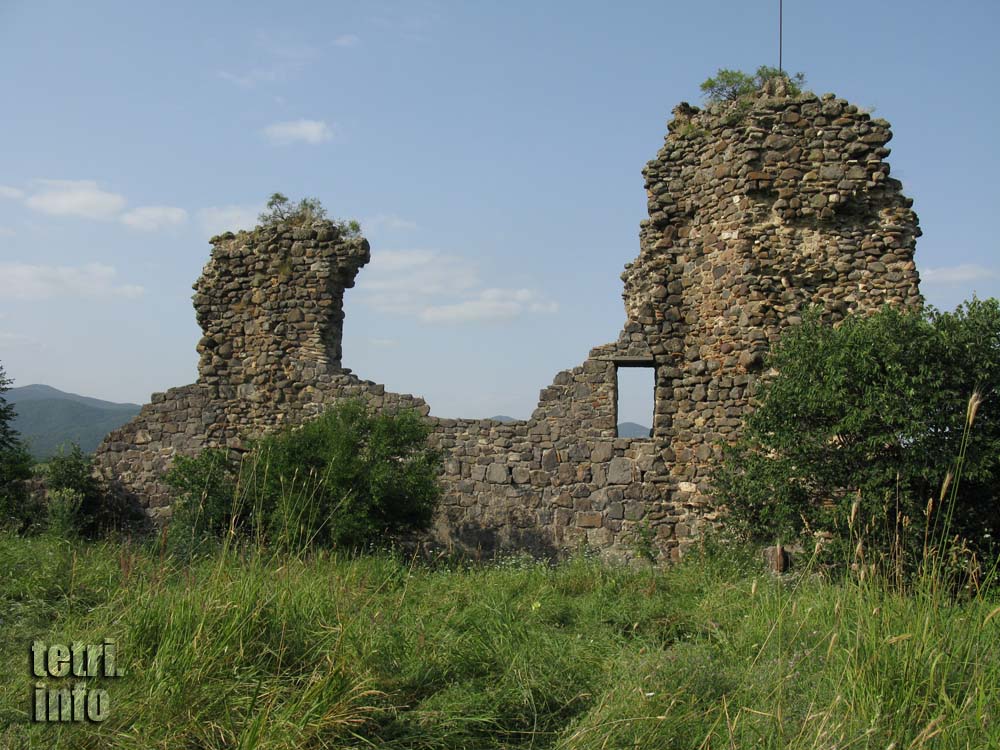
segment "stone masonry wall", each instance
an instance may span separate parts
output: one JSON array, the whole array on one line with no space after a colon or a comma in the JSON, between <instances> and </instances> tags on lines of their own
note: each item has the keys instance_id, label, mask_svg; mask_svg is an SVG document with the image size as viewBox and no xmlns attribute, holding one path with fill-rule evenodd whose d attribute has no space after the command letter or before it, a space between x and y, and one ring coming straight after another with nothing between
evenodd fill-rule
<instances>
[{"instance_id":1,"label":"stone masonry wall","mask_svg":"<svg viewBox=\"0 0 1000 750\"><path fill-rule=\"evenodd\" d=\"M322 221L306 229L282 225L214 238L212 256L196 286L195 307L203 333L198 383L157 394L132 422L109 435L97 452L101 473L120 490L135 497L155 520L169 517L169 497L157 478L177 454L191 455L207 446L241 447L243 438L280 425L298 423L340 399L359 396L378 409L416 408L434 424L433 440L447 452L442 479L446 492L429 540L470 550L523 549L552 556L585 544L617 557L633 555L639 530L652 534L661 558L676 557L704 525L720 521L707 476L721 441L734 439L762 371L766 349L808 304L818 306L834 321L851 311L921 303L913 255L918 222L886 162L889 125L830 95L789 96L774 83L747 104L721 104L702 111L683 103L675 110L663 148L644 170L650 214L640 227L640 254L623 273L626 322L618 341L595 348L580 366L558 373L529 420L510 423L432 418L423 399L391 393L341 367L342 300L370 253L366 240L342 237L335 225ZM656 376L653 434L647 438L617 438L617 370L622 367L651 367Z\"/></svg>"}]
</instances>

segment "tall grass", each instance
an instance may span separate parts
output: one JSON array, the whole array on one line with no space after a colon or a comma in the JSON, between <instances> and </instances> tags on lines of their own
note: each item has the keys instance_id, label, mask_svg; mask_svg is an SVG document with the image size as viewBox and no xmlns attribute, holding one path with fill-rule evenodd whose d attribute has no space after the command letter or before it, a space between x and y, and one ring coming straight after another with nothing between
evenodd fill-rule
<instances>
[{"instance_id":1,"label":"tall grass","mask_svg":"<svg viewBox=\"0 0 1000 750\"><path fill-rule=\"evenodd\" d=\"M288 498L281 533L226 534L221 544L171 554L165 542L108 542L0 535L0 748L234 749L348 748L670 748L907 749L1000 747L1000 605L993 574L955 551L949 527L962 467L962 452L928 519L922 566L916 576L903 576L898 557L881 558L866 551L864 530L858 529L849 575L832 579L813 559L782 578L770 575L747 549L707 542L675 567L663 569L611 565L581 554L556 566L516 557L475 565L442 557L431 563L386 552L362 556L303 551L302 498ZM97 642L116 637L125 676L92 680L110 693L111 713L104 723L33 724L28 720L34 679L27 670L29 645L36 638L50 643ZM235 503L257 503L250 481L236 484ZM971 401L965 431L972 430L977 403ZM857 512L852 509L847 525L856 530ZM287 492L302 492L294 477Z\"/></svg>"},{"instance_id":2,"label":"tall grass","mask_svg":"<svg viewBox=\"0 0 1000 750\"><path fill-rule=\"evenodd\" d=\"M5 537L0 542L3 682L0 686L0 747L77 748L636 748L955 748L1000 746L999 606L989 587L961 602L930 586L905 593L877 576L832 583L809 571L775 579L738 551L706 548L669 570L633 569L578 557L554 567L517 558L488 565L427 564L385 554L360 557L272 555L261 549L226 547L182 567L154 547ZM102 681L112 700L110 718L101 724L29 724L31 678L27 671L27 648L35 637L51 642L95 641L117 636L127 675Z\"/></svg>"}]
</instances>

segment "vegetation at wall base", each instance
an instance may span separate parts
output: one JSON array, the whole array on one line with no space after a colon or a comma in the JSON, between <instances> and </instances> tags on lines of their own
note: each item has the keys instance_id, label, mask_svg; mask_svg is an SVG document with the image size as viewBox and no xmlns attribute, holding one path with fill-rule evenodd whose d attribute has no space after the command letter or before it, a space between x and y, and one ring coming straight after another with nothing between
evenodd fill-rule
<instances>
[{"instance_id":1,"label":"vegetation at wall base","mask_svg":"<svg viewBox=\"0 0 1000 750\"><path fill-rule=\"evenodd\" d=\"M946 539L957 537L980 562L995 560L1000 519L1000 302L974 299L953 312L884 310L871 316L851 316L835 327L813 313L784 335L768 361L777 374L761 385L758 408L747 418L740 442L726 448L725 458L713 477L718 497L728 505L730 525L757 541L804 539L807 550L818 537L825 538L831 559L843 561L858 542L899 569L914 571L929 548L940 548Z\"/></svg>"},{"instance_id":2,"label":"vegetation at wall base","mask_svg":"<svg viewBox=\"0 0 1000 750\"><path fill-rule=\"evenodd\" d=\"M179 457L165 479L177 494L168 534L172 545L197 549L205 540L231 536L256 539L281 548L335 547L342 549L362 549L428 526L441 491L437 480L442 454L426 445L431 429L414 411L373 413L360 401L344 401L304 425L275 432L253 443L249 451L238 458L224 450L208 449L195 458Z\"/></svg>"},{"instance_id":3,"label":"vegetation at wall base","mask_svg":"<svg viewBox=\"0 0 1000 750\"><path fill-rule=\"evenodd\" d=\"M92 457L84 454L79 445L75 443L64 447L45 464L43 472L48 506L47 515L50 521L58 519L56 525L62 527L71 521L76 532L86 537L93 538L121 529L138 520L134 511L118 501L95 477ZM74 509L72 514L68 514L67 503L72 504Z\"/></svg>"}]
</instances>

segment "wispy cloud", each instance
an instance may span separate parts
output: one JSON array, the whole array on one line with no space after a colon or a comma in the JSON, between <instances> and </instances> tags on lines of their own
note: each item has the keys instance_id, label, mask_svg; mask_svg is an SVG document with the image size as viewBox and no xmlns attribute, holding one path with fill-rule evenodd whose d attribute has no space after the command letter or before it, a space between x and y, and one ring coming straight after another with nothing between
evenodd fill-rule
<instances>
[{"instance_id":1,"label":"wispy cloud","mask_svg":"<svg viewBox=\"0 0 1000 750\"><path fill-rule=\"evenodd\" d=\"M526 289L486 289L478 292L473 298L454 303L428 306L419 312L419 317L426 322L458 322L512 319L526 313L552 313L558 311L558 306L555 302L544 299L534 291Z\"/></svg>"},{"instance_id":2,"label":"wispy cloud","mask_svg":"<svg viewBox=\"0 0 1000 750\"><path fill-rule=\"evenodd\" d=\"M226 205L228 206L210 207L202 209L198 212L198 219L204 233L208 237L214 236L227 231L235 232L244 229L248 230L257 225L258 216L264 208L245 205Z\"/></svg>"},{"instance_id":3,"label":"wispy cloud","mask_svg":"<svg viewBox=\"0 0 1000 750\"><path fill-rule=\"evenodd\" d=\"M478 272L474 266L463 258L443 255L434 250L401 250L376 252L364 273L358 287L372 294L377 306L385 310L410 312L426 303L429 298L450 294L471 292L481 284Z\"/></svg>"},{"instance_id":4,"label":"wispy cloud","mask_svg":"<svg viewBox=\"0 0 1000 750\"><path fill-rule=\"evenodd\" d=\"M959 264L954 266L920 269L920 276L923 283L934 285L956 285L996 278L1000 275L997 270L974 264Z\"/></svg>"},{"instance_id":5,"label":"wispy cloud","mask_svg":"<svg viewBox=\"0 0 1000 750\"><path fill-rule=\"evenodd\" d=\"M55 298L80 297L96 299L117 298L134 299L145 292L142 286L116 283L117 272L114 267L98 263L75 266L36 265L16 262L12 263L0 263L0 297L35 301Z\"/></svg>"},{"instance_id":6,"label":"wispy cloud","mask_svg":"<svg viewBox=\"0 0 1000 750\"><path fill-rule=\"evenodd\" d=\"M360 220L364 231L376 233L382 231L408 231L416 229L419 226L414 222L403 218L393 214L382 214L370 217Z\"/></svg>"},{"instance_id":7,"label":"wispy cloud","mask_svg":"<svg viewBox=\"0 0 1000 750\"><path fill-rule=\"evenodd\" d=\"M371 338L367 340L371 346L379 348L392 348L399 345L399 341L395 339L383 338Z\"/></svg>"},{"instance_id":8,"label":"wispy cloud","mask_svg":"<svg viewBox=\"0 0 1000 750\"><path fill-rule=\"evenodd\" d=\"M277 34L273 32L262 32L257 35L256 42L253 46L253 54L259 58L258 62L239 72L224 69L217 72L219 77L241 88L251 89L263 84L271 84L289 79L319 57L319 51L314 47L285 35Z\"/></svg>"},{"instance_id":9,"label":"wispy cloud","mask_svg":"<svg viewBox=\"0 0 1000 750\"><path fill-rule=\"evenodd\" d=\"M37 339L31 336L7 331L0 331L0 343L39 343Z\"/></svg>"},{"instance_id":10,"label":"wispy cloud","mask_svg":"<svg viewBox=\"0 0 1000 750\"><path fill-rule=\"evenodd\" d=\"M23 198L25 194L23 190L5 185L0 185L0 198L13 199L17 200Z\"/></svg>"},{"instance_id":11,"label":"wispy cloud","mask_svg":"<svg viewBox=\"0 0 1000 750\"><path fill-rule=\"evenodd\" d=\"M264 128L263 132L272 142L284 145L300 142L314 145L330 140L333 136L333 130L326 122L317 120L301 119L297 120L276 123Z\"/></svg>"},{"instance_id":12,"label":"wispy cloud","mask_svg":"<svg viewBox=\"0 0 1000 750\"><path fill-rule=\"evenodd\" d=\"M234 84L241 88L250 89L261 83L272 82L277 80L277 72L273 70L261 69L255 69L242 74L237 74L223 70L218 71L218 76L224 80Z\"/></svg>"},{"instance_id":13,"label":"wispy cloud","mask_svg":"<svg viewBox=\"0 0 1000 750\"><path fill-rule=\"evenodd\" d=\"M484 288L476 265L466 259L442 254L436 251L415 249L377 252L359 281L358 289L365 304L383 312L413 316L426 323L448 323L507 320L526 314L553 313L559 306L531 289Z\"/></svg>"},{"instance_id":14,"label":"wispy cloud","mask_svg":"<svg viewBox=\"0 0 1000 750\"><path fill-rule=\"evenodd\" d=\"M46 214L61 216L75 216L84 218L105 220L114 218L125 206L126 200L122 195L106 191L100 188L97 182L89 180L37 180L33 183L38 187L24 200L28 207Z\"/></svg>"},{"instance_id":15,"label":"wispy cloud","mask_svg":"<svg viewBox=\"0 0 1000 750\"><path fill-rule=\"evenodd\" d=\"M0 237L10 237L15 236L16 232L9 228L0 226Z\"/></svg>"},{"instance_id":16,"label":"wispy cloud","mask_svg":"<svg viewBox=\"0 0 1000 750\"><path fill-rule=\"evenodd\" d=\"M172 226L177 226L183 224L187 221L187 213L184 209L170 206L142 206L122 214L119 218L121 222L135 229L146 231L154 231Z\"/></svg>"},{"instance_id":17,"label":"wispy cloud","mask_svg":"<svg viewBox=\"0 0 1000 750\"><path fill-rule=\"evenodd\" d=\"M346 34L336 37L333 41L334 46L343 48L350 47L354 47L359 45L361 40L357 35L351 34Z\"/></svg>"}]
</instances>

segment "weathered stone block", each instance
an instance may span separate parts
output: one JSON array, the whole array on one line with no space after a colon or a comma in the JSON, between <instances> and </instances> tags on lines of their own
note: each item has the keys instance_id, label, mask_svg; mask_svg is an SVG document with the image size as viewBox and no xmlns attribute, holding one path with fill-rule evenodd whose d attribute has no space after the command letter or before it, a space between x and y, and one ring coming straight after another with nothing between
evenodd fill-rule
<instances>
[{"instance_id":1,"label":"weathered stone block","mask_svg":"<svg viewBox=\"0 0 1000 750\"><path fill-rule=\"evenodd\" d=\"M633 480L633 468L631 460L623 457L618 457L611 460L607 470L607 480L609 484L630 484Z\"/></svg>"}]
</instances>

